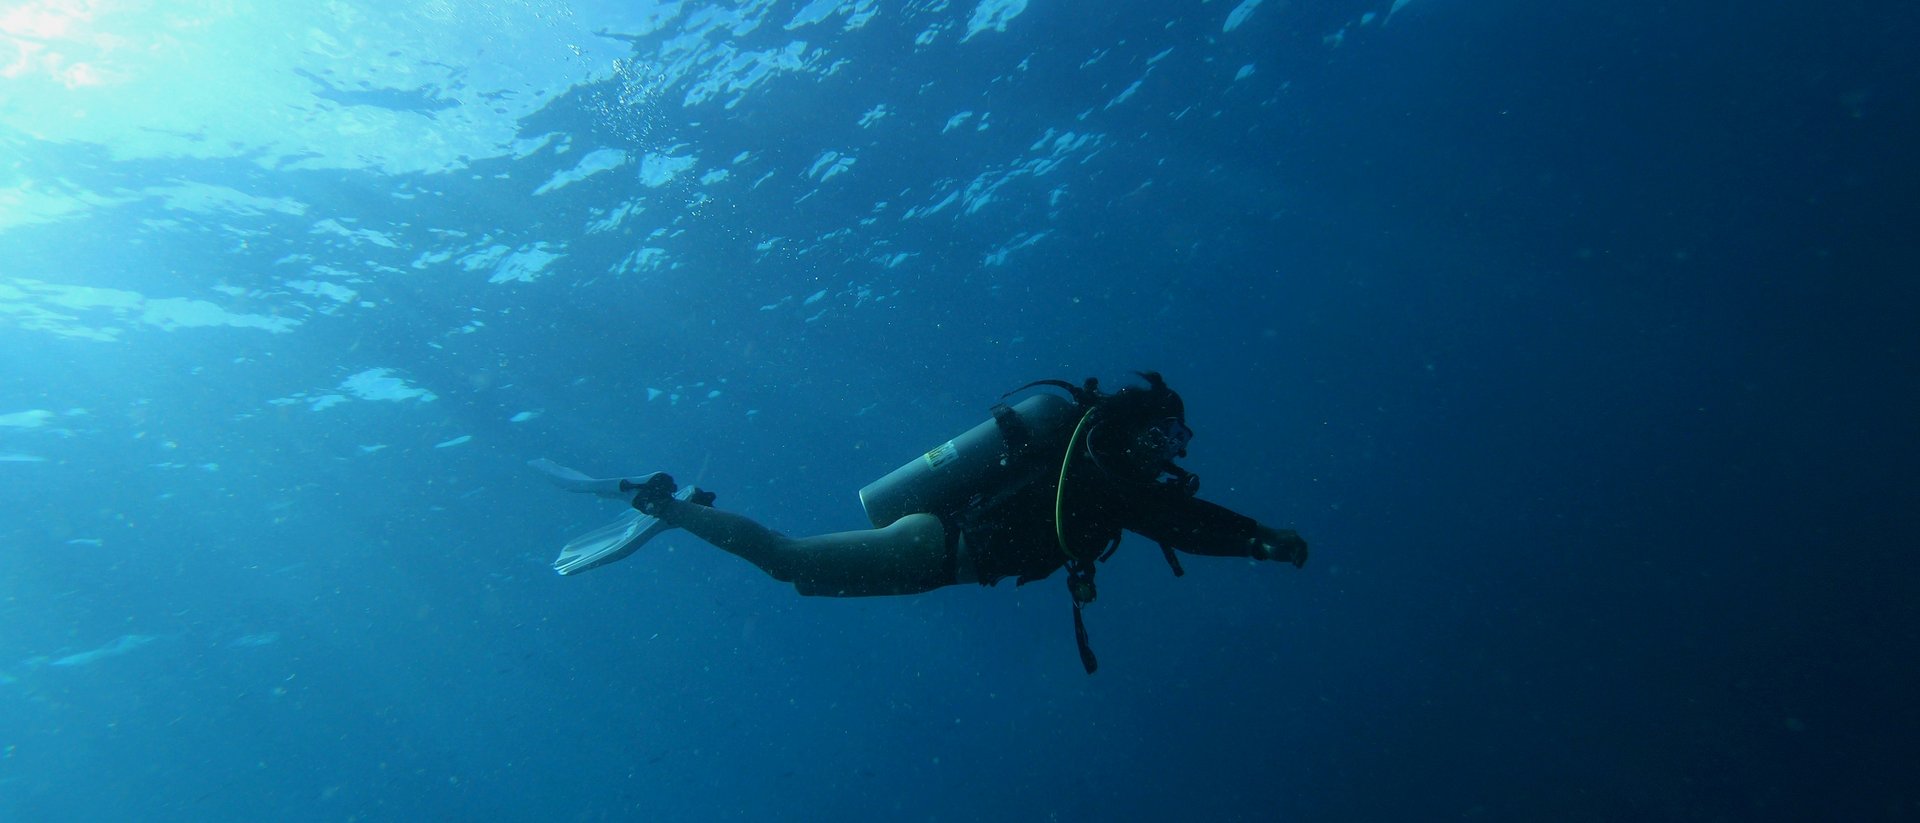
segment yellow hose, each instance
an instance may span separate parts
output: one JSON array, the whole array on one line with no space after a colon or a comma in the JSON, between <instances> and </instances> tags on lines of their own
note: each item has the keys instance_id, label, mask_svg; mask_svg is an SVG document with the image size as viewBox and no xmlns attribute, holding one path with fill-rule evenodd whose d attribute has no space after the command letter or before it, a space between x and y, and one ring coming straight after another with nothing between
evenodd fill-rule
<instances>
[{"instance_id":1,"label":"yellow hose","mask_svg":"<svg viewBox=\"0 0 1920 823\"><path fill-rule=\"evenodd\" d=\"M1056 539L1065 556L1070 560L1080 560L1069 548L1064 532L1063 517L1065 485L1071 461L1083 440L1082 436L1088 421L1094 412L1090 408L1081 418L1073 433L1063 459L1056 490L1056 498L1054 511Z\"/></svg>"}]
</instances>

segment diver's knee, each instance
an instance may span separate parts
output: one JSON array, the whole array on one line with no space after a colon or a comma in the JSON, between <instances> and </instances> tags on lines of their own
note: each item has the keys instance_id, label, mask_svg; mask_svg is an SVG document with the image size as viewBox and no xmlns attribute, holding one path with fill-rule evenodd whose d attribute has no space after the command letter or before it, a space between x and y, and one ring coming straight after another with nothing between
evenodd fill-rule
<instances>
[{"instance_id":1,"label":"diver's knee","mask_svg":"<svg viewBox=\"0 0 1920 823\"><path fill-rule=\"evenodd\" d=\"M765 560L759 564L767 574L777 581L799 585L805 577L809 559L800 541L783 534L775 532L764 556Z\"/></svg>"}]
</instances>

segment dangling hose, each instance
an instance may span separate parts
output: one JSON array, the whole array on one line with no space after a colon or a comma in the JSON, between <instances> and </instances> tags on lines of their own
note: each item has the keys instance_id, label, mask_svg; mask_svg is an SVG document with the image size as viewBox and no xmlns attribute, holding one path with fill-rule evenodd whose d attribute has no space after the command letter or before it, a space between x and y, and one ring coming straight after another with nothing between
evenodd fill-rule
<instances>
[{"instance_id":1,"label":"dangling hose","mask_svg":"<svg viewBox=\"0 0 1920 823\"><path fill-rule=\"evenodd\" d=\"M1082 613L1084 606L1095 598L1092 563L1080 560L1070 549L1064 531L1064 500L1067 476L1072 460L1084 441L1088 422L1093 415L1093 409L1089 409L1076 425L1063 459L1057 485L1054 511L1056 540L1067 559L1068 579L1077 648L1085 671L1090 675L1098 669L1098 662L1090 644Z\"/></svg>"}]
</instances>

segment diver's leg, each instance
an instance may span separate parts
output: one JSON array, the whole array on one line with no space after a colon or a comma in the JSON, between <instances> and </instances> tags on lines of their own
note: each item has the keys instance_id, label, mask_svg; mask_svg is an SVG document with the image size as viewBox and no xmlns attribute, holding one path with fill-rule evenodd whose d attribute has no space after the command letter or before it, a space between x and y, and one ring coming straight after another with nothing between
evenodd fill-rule
<instances>
[{"instance_id":1,"label":"diver's leg","mask_svg":"<svg viewBox=\"0 0 1920 823\"><path fill-rule=\"evenodd\" d=\"M946 530L938 517L923 513L908 515L882 529L849 531L802 538L793 541L800 570L792 582L802 595L843 597L915 594L955 583Z\"/></svg>"},{"instance_id":2,"label":"diver's leg","mask_svg":"<svg viewBox=\"0 0 1920 823\"><path fill-rule=\"evenodd\" d=\"M951 583L945 529L937 517L925 514L909 515L882 529L852 531L792 539L739 514L668 498L649 507L659 518L755 565L779 581L792 582L802 595L841 596L899 595L923 592Z\"/></svg>"}]
</instances>

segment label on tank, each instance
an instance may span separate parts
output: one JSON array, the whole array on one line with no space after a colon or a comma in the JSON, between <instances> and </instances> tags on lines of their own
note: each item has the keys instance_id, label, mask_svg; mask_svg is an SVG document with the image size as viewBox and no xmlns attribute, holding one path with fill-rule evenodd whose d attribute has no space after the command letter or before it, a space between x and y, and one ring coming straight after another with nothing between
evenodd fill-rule
<instances>
[{"instance_id":1,"label":"label on tank","mask_svg":"<svg viewBox=\"0 0 1920 823\"><path fill-rule=\"evenodd\" d=\"M937 469L957 458L957 449L953 441L949 441L925 454L924 458L930 469Z\"/></svg>"}]
</instances>

